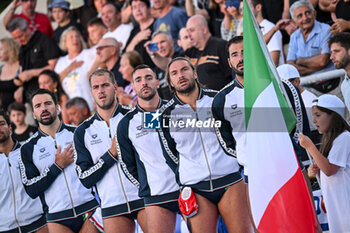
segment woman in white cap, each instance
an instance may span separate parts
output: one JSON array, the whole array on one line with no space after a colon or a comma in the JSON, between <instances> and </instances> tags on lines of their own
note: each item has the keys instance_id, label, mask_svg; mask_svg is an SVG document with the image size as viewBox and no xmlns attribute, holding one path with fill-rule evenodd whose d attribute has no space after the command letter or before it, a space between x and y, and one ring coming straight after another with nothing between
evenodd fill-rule
<instances>
[{"instance_id":1,"label":"woman in white cap","mask_svg":"<svg viewBox=\"0 0 350 233\"><path fill-rule=\"evenodd\" d=\"M311 175L320 174L320 181L327 213L329 228L331 233L341 233L350 232L350 223L349 219L350 213L350 127L346 121L344 116L345 110L345 104L335 95L326 94L317 98L313 104L312 110L313 114L313 120L318 130L322 135L322 144L319 151L308 137L299 134L299 141L301 146L308 150L315 161L316 162L309 167Z\"/></svg>"}]
</instances>

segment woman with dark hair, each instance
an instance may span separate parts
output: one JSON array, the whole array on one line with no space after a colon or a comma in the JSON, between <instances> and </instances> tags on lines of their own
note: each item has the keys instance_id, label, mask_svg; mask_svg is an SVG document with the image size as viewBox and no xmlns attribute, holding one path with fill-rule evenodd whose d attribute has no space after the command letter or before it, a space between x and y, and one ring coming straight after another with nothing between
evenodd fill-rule
<instances>
[{"instance_id":1,"label":"woman with dark hair","mask_svg":"<svg viewBox=\"0 0 350 233\"><path fill-rule=\"evenodd\" d=\"M66 110L66 104L68 100L68 96L65 93L60 83L59 76L57 73L51 70L45 70L40 73L38 78L39 88L46 89L54 93L55 93L57 99L60 106L61 112L60 110L61 117L64 123L68 123L68 116Z\"/></svg>"},{"instance_id":2,"label":"woman with dark hair","mask_svg":"<svg viewBox=\"0 0 350 233\"><path fill-rule=\"evenodd\" d=\"M123 79L124 79L129 82L131 83L127 86L121 91L120 87L117 95L119 102L123 105L128 105L133 106L136 104L137 96L135 92L133 91L132 86L132 73L135 67L144 63L140 55L137 51L128 51L123 54L121 58L120 66L119 71L122 75Z\"/></svg>"}]
</instances>

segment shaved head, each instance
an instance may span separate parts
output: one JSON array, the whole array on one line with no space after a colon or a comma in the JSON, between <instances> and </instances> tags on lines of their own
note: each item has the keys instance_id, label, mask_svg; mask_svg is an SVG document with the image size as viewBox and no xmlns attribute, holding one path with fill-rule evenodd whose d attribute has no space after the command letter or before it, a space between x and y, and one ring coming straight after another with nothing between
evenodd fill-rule
<instances>
[{"instance_id":1,"label":"shaved head","mask_svg":"<svg viewBox=\"0 0 350 233\"><path fill-rule=\"evenodd\" d=\"M195 15L189 18L187 22L187 25L196 25L201 27L205 27L208 28L208 23L204 16L202 15L196 14L198 15Z\"/></svg>"}]
</instances>

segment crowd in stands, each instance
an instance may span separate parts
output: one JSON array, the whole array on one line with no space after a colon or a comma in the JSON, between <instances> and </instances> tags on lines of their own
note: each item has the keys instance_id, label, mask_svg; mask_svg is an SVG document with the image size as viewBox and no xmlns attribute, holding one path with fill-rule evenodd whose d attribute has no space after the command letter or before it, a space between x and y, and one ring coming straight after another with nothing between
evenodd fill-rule
<instances>
[{"instance_id":1,"label":"crowd in stands","mask_svg":"<svg viewBox=\"0 0 350 233\"><path fill-rule=\"evenodd\" d=\"M145 65L153 71L158 82L156 89L160 99L169 100L173 98L174 86L169 84L169 65L181 64L181 57L188 59L195 70L200 87L220 91L235 80L243 77L243 58L234 65L230 62L229 56L240 56L236 54L228 54L228 41L237 36L243 36L243 0L237 0L72 0L49 0L47 13L36 12L37 0L13 0L10 9L5 15L2 22L11 35L11 38L0 38L0 109L7 111L11 122L13 139L21 143L32 137L41 124L33 109L32 94L39 89L46 89L56 95L58 107L58 117L63 123L78 126L95 112L105 110L97 101L91 86L92 82L91 77L99 77L98 70L108 70L114 77L113 84L117 85L116 97L121 105L130 107L138 106L139 93L134 84L134 74L140 65ZM296 88L304 102L310 129L315 136L311 137L314 142L319 140L317 126L312 119L313 100L322 94L338 90L337 94L345 103L347 113L341 118L345 120L350 114L350 0L247 0L261 30L273 63L281 71L280 76ZM345 76L314 83L304 87L299 84L303 76L319 74L336 69L345 69ZM307 141L303 141L303 148L311 148ZM235 85L244 85L240 80ZM15 13L17 8L21 9L19 13Z\"/></svg>"}]
</instances>

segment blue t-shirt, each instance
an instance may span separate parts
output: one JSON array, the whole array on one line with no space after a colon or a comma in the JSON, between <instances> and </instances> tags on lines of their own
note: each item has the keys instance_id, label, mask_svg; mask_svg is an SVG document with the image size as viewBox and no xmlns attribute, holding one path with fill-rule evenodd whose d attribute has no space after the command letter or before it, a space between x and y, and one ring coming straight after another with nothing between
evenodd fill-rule
<instances>
[{"instance_id":1,"label":"blue t-shirt","mask_svg":"<svg viewBox=\"0 0 350 233\"><path fill-rule=\"evenodd\" d=\"M153 27L155 32L159 30L166 31L170 33L173 38L175 51L179 52L183 50L177 45L178 35L179 32L181 28L186 27L186 24L188 17L185 11L179 8L173 6L169 12L168 13L168 14L163 17L158 17L155 21Z\"/></svg>"}]
</instances>

